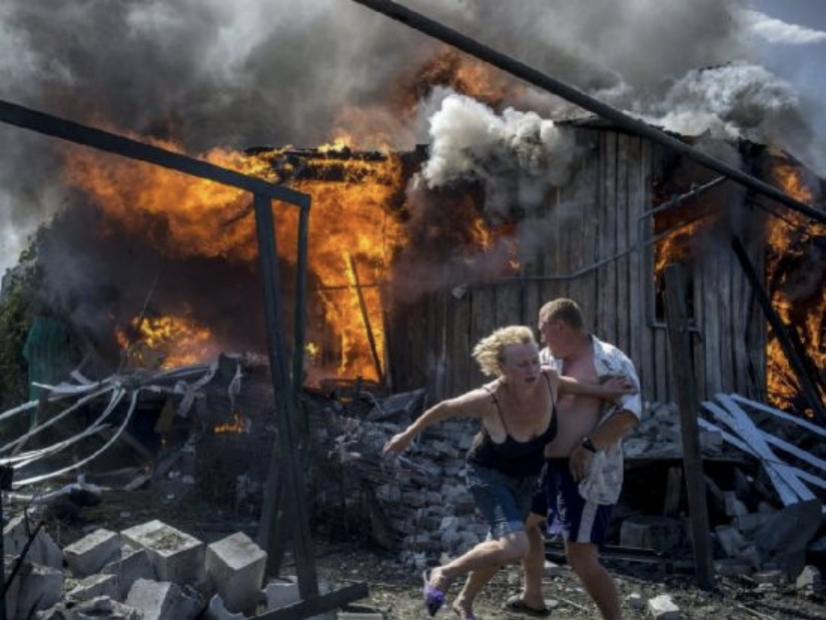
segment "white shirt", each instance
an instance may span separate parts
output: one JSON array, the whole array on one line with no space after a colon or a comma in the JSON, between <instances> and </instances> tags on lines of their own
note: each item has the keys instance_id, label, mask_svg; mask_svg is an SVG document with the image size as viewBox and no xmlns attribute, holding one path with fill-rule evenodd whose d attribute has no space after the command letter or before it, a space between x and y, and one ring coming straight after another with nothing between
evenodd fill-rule
<instances>
[{"instance_id":1,"label":"white shirt","mask_svg":"<svg viewBox=\"0 0 826 620\"><path fill-rule=\"evenodd\" d=\"M636 388L634 393L626 394L612 403L607 403L602 412L599 425L619 411L628 411L641 420L642 414L642 398L639 379L633 364L629 358L616 347L591 336L593 347L593 359L598 379L610 375L621 375L628 379ZM615 504L619 497L623 480L623 462L622 439L600 451L593 458L586 478L581 481L579 487L580 494L587 500L600 504ZM540 350L540 359L541 363L552 367L561 374L563 360L552 355L547 347Z\"/></svg>"}]
</instances>

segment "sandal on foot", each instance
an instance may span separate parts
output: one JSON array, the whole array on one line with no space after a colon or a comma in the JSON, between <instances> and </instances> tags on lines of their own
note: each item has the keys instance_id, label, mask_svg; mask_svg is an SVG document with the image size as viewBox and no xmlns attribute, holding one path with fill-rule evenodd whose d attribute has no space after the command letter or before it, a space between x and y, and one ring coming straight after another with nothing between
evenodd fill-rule
<instances>
[{"instance_id":1,"label":"sandal on foot","mask_svg":"<svg viewBox=\"0 0 826 620\"><path fill-rule=\"evenodd\" d=\"M521 613L535 617L544 618L551 616L551 611L548 607L544 606L540 608L533 607L526 604L519 594L509 598L504 605L504 608L510 611Z\"/></svg>"},{"instance_id":2,"label":"sandal on foot","mask_svg":"<svg viewBox=\"0 0 826 620\"><path fill-rule=\"evenodd\" d=\"M427 569L422 574L424 584L423 589L424 604L430 617L434 616L444 604L445 600L445 592L430 584L430 577L431 571Z\"/></svg>"}]
</instances>

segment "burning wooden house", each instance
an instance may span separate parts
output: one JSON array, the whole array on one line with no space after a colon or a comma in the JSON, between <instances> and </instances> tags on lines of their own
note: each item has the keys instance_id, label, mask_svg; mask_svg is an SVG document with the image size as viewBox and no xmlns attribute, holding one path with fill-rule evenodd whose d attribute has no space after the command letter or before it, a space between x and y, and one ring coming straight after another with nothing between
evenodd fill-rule
<instances>
[{"instance_id":1,"label":"burning wooden house","mask_svg":"<svg viewBox=\"0 0 826 620\"><path fill-rule=\"evenodd\" d=\"M666 402L675 399L665 331L662 274L666 262L683 261L689 273L688 303L693 323L693 356L700 396L734 391L782 406L800 406L797 380L731 247L732 234L743 240L751 263L763 274L776 311L797 330L817 382L824 371L823 227L778 212L775 207L656 145L603 122L585 120L558 124L576 155L564 182L551 186L527 208L519 203L517 183L494 214L486 210L486 188L478 180L456 183L445 189L427 190L417 175L429 156L426 147L407 153L362 153L341 145L315 149L253 149L245 153L212 152L209 159L289 185L312 196L309 236L309 301L306 382L359 378L402 390L427 386L437 398L460 393L481 380L469 354L474 344L497 326L519 323L533 325L542 302L564 295L581 303L596 334L625 350L638 366L646 400ZM170 367L214 357L219 351L260 351L264 339L255 266L254 221L240 192L187 181L167 172L132 162L113 164L87 150L72 156L67 177L95 208L77 207L82 223L63 226L40 252L51 267L51 287L59 289L71 276L61 270L60 257L71 249L87 263L119 269L100 269L83 283L85 300L67 313L76 330L89 332L83 341L96 343L97 351L130 349L130 363ZM736 156L755 174L808 202L820 194L822 182L788 157L745 142L710 145ZM294 212L276 210L283 272L289 276L297 242ZM216 283L228 284L232 293L213 296Z\"/></svg>"}]
</instances>

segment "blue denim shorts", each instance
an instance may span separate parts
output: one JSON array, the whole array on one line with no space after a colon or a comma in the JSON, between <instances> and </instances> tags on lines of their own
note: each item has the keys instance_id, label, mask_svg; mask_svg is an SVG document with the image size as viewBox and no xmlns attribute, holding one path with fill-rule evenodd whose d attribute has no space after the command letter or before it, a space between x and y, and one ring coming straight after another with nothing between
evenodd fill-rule
<instances>
[{"instance_id":1,"label":"blue denim shorts","mask_svg":"<svg viewBox=\"0 0 826 620\"><path fill-rule=\"evenodd\" d=\"M478 509L489 524L491 538L497 539L509 533L524 530L524 523L531 509L532 500L539 476L531 476L515 478L490 468L468 463L467 477L467 486L474 498Z\"/></svg>"}]
</instances>

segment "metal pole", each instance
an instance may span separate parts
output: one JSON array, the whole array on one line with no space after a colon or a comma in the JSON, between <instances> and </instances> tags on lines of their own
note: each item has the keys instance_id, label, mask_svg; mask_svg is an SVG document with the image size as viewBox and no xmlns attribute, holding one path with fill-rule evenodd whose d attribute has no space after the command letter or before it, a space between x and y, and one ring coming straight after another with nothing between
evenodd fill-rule
<instances>
[{"instance_id":1,"label":"metal pole","mask_svg":"<svg viewBox=\"0 0 826 620\"><path fill-rule=\"evenodd\" d=\"M826 408L821 400L817 386L812 379L809 373L806 352L794 328L788 328L774 309L770 299L739 237L733 235L731 239L732 247L741 267L750 283L756 298L760 305L785 355L799 382L802 395L809 404L820 423L826 425Z\"/></svg>"},{"instance_id":2,"label":"metal pole","mask_svg":"<svg viewBox=\"0 0 826 620\"><path fill-rule=\"evenodd\" d=\"M252 177L203 161L122 136L0 100L0 121L47 135L174 170L193 176L212 180L216 182L266 196L299 206L310 205L308 195Z\"/></svg>"},{"instance_id":3,"label":"metal pole","mask_svg":"<svg viewBox=\"0 0 826 620\"><path fill-rule=\"evenodd\" d=\"M695 377L692 365L692 352L689 321L685 302L686 296L682 269L679 264L671 264L665 268L665 283L666 313L672 366L681 420L684 468L689 505L697 585L706 591L713 587L714 570L709 532L709 524L705 484L697 418L698 408Z\"/></svg>"},{"instance_id":4,"label":"metal pole","mask_svg":"<svg viewBox=\"0 0 826 620\"><path fill-rule=\"evenodd\" d=\"M309 222L309 205L301 208L299 216L297 269L296 278L296 293L294 325L293 374L293 389L296 402L301 389L303 378L304 353L307 307L308 236Z\"/></svg>"},{"instance_id":5,"label":"metal pole","mask_svg":"<svg viewBox=\"0 0 826 620\"><path fill-rule=\"evenodd\" d=\"M279 450L273 450L269 473L281 473L285 487L285 509L288 513L301 598L306 599L318 595L318 586L304 493L303 472L300 464L298 435L295 422L295 405L289 379L285 351L283 324L281 316L280 281L277 260L277 246L270 198L256 193L254 201L260 265L263 286L268 340L268 354L272 381L276 400ZM268 493L262 516L262 531L272 532L264 529L277 518L277 505L272 493ZM268 483L271 489L275 487L275 479L269 478ZM281 472L277 462L280 456Z\"/></svg>"},{"instance_id":6,"label":"metal pole","mask_svg":"<svg viewBox=\"0 0 826 620\"><path fill-rule=\"evenodd\" d=\"M473 39L390 0L352 0L358 3L501 69L540 88L565 99L616 124L620 128L646 138L724 175L747 187L813 219L826 223L826 213L794 199L770 185L696 149L661 130L634 118L582 92L500 52L478 42Z\"/></svg>"}]
</instances>

